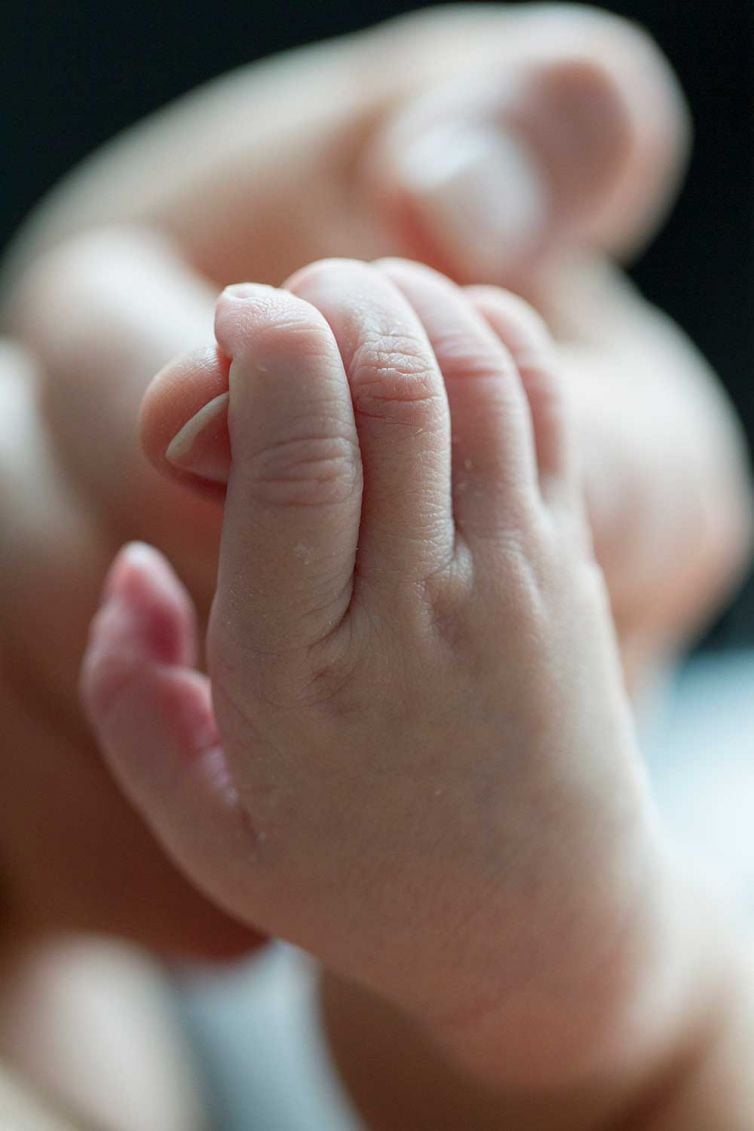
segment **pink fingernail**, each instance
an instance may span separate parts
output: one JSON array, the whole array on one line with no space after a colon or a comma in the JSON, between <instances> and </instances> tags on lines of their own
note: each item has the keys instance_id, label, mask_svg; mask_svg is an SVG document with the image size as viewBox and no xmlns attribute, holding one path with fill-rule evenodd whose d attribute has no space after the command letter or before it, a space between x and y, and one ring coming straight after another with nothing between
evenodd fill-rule
<instances>
[{"instance_id":1,"label":"pink fingernail","mask_svg":"<svg viewBox=\"0 0 754 1131\"><path fill-rule=\"evenodd\" d=\"M172 440L165 451L165 458L175 467L216 483L227 483L231 460L227 421L229 393L225 392L212 399L187 421Z\"/></svg>"},{"instance_id":2,"label":"pink fingernail","mask_svg":"<svg viewBox=\"0 0 754 1131\"><path fill-rule=\"evenodd\" d=\"M491 126L460 124L439 126L414 141L403 154L399 170L402 183L420 207L423 220L440 247L453 261L468 264L478 281L498 281L502 271L530 251L544 231L548 218L548 203L542 175L524 145L509 132Z\"/></svg>"}]
</instances>

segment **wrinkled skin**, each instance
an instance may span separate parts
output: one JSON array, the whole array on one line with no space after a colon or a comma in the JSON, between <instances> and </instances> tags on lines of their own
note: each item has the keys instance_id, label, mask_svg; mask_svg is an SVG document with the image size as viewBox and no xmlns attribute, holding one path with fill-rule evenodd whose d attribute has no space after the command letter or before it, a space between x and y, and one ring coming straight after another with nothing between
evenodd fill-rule
<instances>
[{"instance_id":1,"label":"wrinkled skin","mask_svg":"<svg viewBox=\"0 0 754 1131\"><path fill-rule=\"evenodd\" d=\"M678 331L643 305L606 263L606 254L630 249L647 236L670 195L685 148L685 111L663 62L639 32L609 17L582 9L511 11L467 8L423 15L253 68L188 98L97 155L56 192L21 233L5 270L6 325L11 337L0 355L2 496L0 602L3 740L0 792L11 798L0 835L4 920L10 929L80 928L112 931L165 950L228 954L254 944L254 936L207 902L174 868L106 772L77 703L78 668L106 567L124 540L143 537L168 553L204 613L214 580L220 512L216 490L205 498L159 478L139 451L137 416L149 378L178 351L208 341L217 286L244 276L274 283L314 255L407 253L437 264L460 282L507 282L533 299L557 331L572 380L591 524L631 679L686 637L714 608L739 567L748 534L745 486L735 427L704 365ZM449 114L464 121L480 115L519 133L536 153L548 184L549 214L524 254L480 262L474 241L452 247L438 237L427 202L400 181L401 157L419 131ZM570 114L576 161L552 146ZM596 99L608 128L597 130L582 108ZM168 411L155 428L172 428Z\"/></svg>"}]
</instances>

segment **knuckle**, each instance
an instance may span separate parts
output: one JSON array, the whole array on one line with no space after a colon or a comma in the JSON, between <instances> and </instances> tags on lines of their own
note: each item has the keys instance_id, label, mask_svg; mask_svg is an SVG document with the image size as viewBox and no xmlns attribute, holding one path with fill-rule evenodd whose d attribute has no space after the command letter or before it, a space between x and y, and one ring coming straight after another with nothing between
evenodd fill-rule
<instances>
[{"instance_id":1,"label":"knuckle","mask_svg":"<svg viewBox=\"0 0 754 1131\"><path fill-rule=\"evenodd\" d=\"M342 435L317 436L306 435L302 437L287 438L269 445L250 459L246 469L246 476L251 481L255 495L259 500L270 505L286 507L337 505L348 500L360 486L361 476L359 451L355 442Z\"/></svg>"},{"instance_id":2,"label":"knuckle","mask_svg":"<svg viewBox=\"0 0 754 1131\"><path fill-rule=\"evenodd\" d=\"M391 674L386 661L390 651L384 638L384 630L370 616L365 623L363 614L343 619L337 628L310 645L302 655L296 678L288 681L288 694L294 694L296 707L311 712L327 725L356 720L363 721L377 703L382 703L389 693Z\"/></svg>"},{"instance_id":3,"label":"knuckle","mask_svg":"<svg viewBox=\"0 0 754 1131\"><path fill-rule=\"evenodd\" d=\"M344 653L337 657L331 655L321 655L312 663L307 680L299 688L299 703L308 709L313 709L331 719L343 720L363 718L367 700L367 693L363 681L359 679L360 659Z\"/></svg>"},{"instance_id":4,"label":"knuckle","mask_svg":"<svg viewBox=\"0 0 754 1131\"><path fill-rule=\"evenodd\" d=\"M513 631L527 637L537 634L548 619L548 600L553 578L558 572L558 550L556 540L543 519L530 504L520 502L515 520L503 530L498 530L484 551L483 569L492 603L507 632Z\"/></svg>"},{"instance_id":5,"label":"knuckle","mask_svg":"<svg viewBox=\"0 0 754 1131\"><path fill-rule=\"evenodd\" d=\"M469 610L473 601L473 595L476 578L472 562L456 562L442 573L429 578L423 583L420 604L425 620L423 636L428 633L431 640L439 640L455 655L467 655L473 650L475 630L471 625Z\"/></svg>"},{"instance_id":6,"label":"knuckle","mask_svg":"<svg viewBox=\"0 0 754 1131\"><path fill-rule=\"evenodd\" d=\"M283 650L266 650L256 646L250 649L248 640L236 642L232 653L220 648L213 658L213 666L224 705L251 726L257 725L265 711L283 712L291 719L294 715L316 717L323 721L362 716L374 691L373 679L364 677L364 668L368 658L364 644L357 646L345 623L341 629L308 646L295 645ZM239 680L239 669L244 671Z\"/></svg>"},{"instance_id":7,"label":"knuckle","mask_svg":"<svg viewBox=\"0 0 754 1131\"><path fill-rule=\"evenodd\" d=\"M552 349L552 336L548 325L540 313L527 301L513 292L490 286L472 287L472 291L482 303L483 311L488 312L492 315L493 329L509 348L513 346L517 355L527 349L550 353Z\"/></svg>"},{"instance_id":8,"label":"knuckle","mask_svg":"<svg viewBox=\"0 0 754 1131\"><path fill-rule=\"evenodd\" d=\"M437 375L428 362L420 343L406 336L381 334L378 340L367 339L360 344L353 356L350 370L354 407L357 415L408 424L419 424L432 418L439 406L441 393Z\"/></svg>"},{"instance_id":9,"label":"knuckle","mask_svg":"<svg viewBox=\"0 0 754 1131\"><path fill-rule=\"evenodd\" d=\"M499 381L511 373L511 364L498 348L473 339L464 332L447 332L438 339L435 349L442 362L442 368L446 381L458 378L483 382L488 381Z\"/></svg>"},{"instance_id":10,"label":"knuckle","mask_svg":"<svg viewBox=\"0 0 754 1131\"><path fill-rule=\"evenodd\" d=\"M468 560L456 559L453 566L424 586L423 602L430 636L442 641L454 652L468 656L485 655L489 644L497 654L501 637L516 637L525 651L529 643L535 647L548 638L550 627L554 581L557 577L557 566L552 560L557 553L546 531L539 531L533 521L528 530L521 526L499 533L488 549L484 562L469 553Z\"/></svg>"},{"instance_id":11,"label":"knuckle","mask_svg":"<svg viewBox=\"0 0 754 1131\"><path fill-rule=\"evenodd\" d=\"M510 532L500 546L500 591L503 596L510 619L520 627L525 625L536 626L546 620L546 593L548 581L547 553L537 537L525 532Z\"/></svg>"},{"instance_id":12,"label":"knuckle","mask_svg":"<svg viewBox=\"0 0 754 1131\"><path fill-rule=\"evenodd\" d=\"M527 397L536 416L545 420L550 425L565 430L569 425L569 404L564 383L558 377L551 366L532 357L529 364L522 368L522 378Z\"/></svg>"}]
</instances>

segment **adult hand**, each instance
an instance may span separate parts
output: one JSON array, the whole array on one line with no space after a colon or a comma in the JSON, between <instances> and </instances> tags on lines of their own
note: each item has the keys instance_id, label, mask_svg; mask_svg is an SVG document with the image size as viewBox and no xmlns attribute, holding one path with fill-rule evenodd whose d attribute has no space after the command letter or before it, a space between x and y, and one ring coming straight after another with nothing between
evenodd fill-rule
<instances>
[{"instance_id":1,"label":"adult hand","mask_svg":"<svg viewBox=\"0 0 754 1131\"><path fill-rule=\"evenodd\" d=\"M686 112L666 66L643 34L611 16L576 7L464 8L423 12L355 36L254 65L197 91L102 150L70 177L22 231L7 264L8 321L35 375L4 382L7 405L0 434L3 492L0 603L4 745L0 789L15 800L0 835L9 922L111 930L168 949L235 950L253 940L214 910L175 872L109 780L77 708L76 682L86 631L106 565L124 540L143 537L168 553L202 609L212 590L220 512L216 499L165 484L145 463L138 446L137 411L150 376L178 351L209 340L214 296L224 282L246 278L277 283L293 268L320 255L413 255L439 266L461 282L504 282L535 300L578 361L574 388L593 527L628 658L676 640L714 604L738 563L746 529L736 434L718 392L688 343L626 288L607 263L607 254L630 249L647 237L672 193L686 145ZM648 497L660 543L640 537Z\"/></svg>"}]
</instances>

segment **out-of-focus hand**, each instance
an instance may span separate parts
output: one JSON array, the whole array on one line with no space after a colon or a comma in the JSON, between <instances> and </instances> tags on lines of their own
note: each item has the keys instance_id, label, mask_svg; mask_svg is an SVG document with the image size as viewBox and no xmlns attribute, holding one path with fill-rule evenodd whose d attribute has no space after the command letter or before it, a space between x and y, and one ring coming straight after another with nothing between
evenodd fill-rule
<instances>
[{"instance_id":1,"label":"out-of-focus hand","mask_svg":"<svg viewBox=\"0 0 754 1131\"><path fill-rule=\"evenodd\" d=\"M4 381L0 447L2 474L0 576L3 682L2 795L15 798L0 831L3 896L15 922L109 929L172 949L234 949L246 940L180 879L111 783L76 705L76 682L88 624L108 561L126 539L143 538L168 552L202 612L213 589L222 489L205 480L205 499L155 475L138 445L138 409L148 381L175 353L208 340L216 290L228 279L250 277L273 282L316 255L409 253L435 263L462 282L505 281L532 297L560 333L565 354L575 355L573 387L592 526L629 665L684 635L714 605L739 561L745 526L735 432L711 378L682 336L630 294L606 265L604 252L628 249L648 234L669 197L686 145L685 115L672 76L641 33L602 12L547 6L540 9L472 8L433 11L249 68L197 92L101 151L67 180L21 234L7 265L6 315L14 336L25 344L27 378ZM212 391L212 368L196 376L194 408ZM658 538L641 537L647 519ZM127 226L87 232L101 224Z\"/></svg>"}]
</instances>

